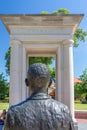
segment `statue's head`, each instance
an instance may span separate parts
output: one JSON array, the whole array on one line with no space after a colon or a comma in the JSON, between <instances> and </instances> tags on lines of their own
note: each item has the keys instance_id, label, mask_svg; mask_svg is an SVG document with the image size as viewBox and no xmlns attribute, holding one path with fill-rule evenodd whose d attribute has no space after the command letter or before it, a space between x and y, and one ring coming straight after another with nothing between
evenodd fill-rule
<instances>
[{"instance_id":1,"label":"statue's head","mask_svg":"<svg viewBox=\"0 0 87 130\"><path fill-rule=\"evenodd\" d=\"M41 63L36 63L30 66L27 74L26 85L29 86L32 92L45 91L47 91L48 85L49 87L50 77L50 73L46 65Z\"/></svg>"}]
</instances>

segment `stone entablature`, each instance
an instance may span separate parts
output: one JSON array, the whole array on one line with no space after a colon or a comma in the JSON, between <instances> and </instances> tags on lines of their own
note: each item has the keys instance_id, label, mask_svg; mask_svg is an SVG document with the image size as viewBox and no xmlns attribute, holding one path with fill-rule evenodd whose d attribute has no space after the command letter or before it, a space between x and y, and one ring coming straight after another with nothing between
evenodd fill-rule
<instances>
[{"instance_id":1,"label":"stone entablature","mask_svg":"<svg viewBox=\"0 0 87 130\"><path fill-rule=\"evenodd\" d=\"M11 39L15 39L23 41L38 41L36 40L43 41L59 41L63 40L72 39L73 34L75 31L78 25L78 24L81 20L83 16L82 14L77 15L71 14L67 15L0 15L0 18L3 20L5 25L7 29L10 34Z\"/></svg>"}]
</instances>

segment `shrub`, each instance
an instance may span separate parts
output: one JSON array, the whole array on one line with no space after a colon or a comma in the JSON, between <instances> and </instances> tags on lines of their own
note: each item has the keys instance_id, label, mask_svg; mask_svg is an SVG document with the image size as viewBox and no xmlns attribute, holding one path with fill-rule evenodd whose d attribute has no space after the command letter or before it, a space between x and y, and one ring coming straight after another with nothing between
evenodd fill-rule
<instances>
[{"instance_id":1,"label":"shrub","mask_svg":"<svg viewBox=\"0 0 87 130\"><path fill-rule=\"evenodd\" d=\"M74 103L76 103L80 104L82 102L79 100L75 100Z\"/></svg>"},{"instance_id":2,"label":"shrub","mask_svg":"<svg viewBox=\"0 0 87 130\"><path fill-rule=\"evenodd\" d=\"M87 101L86 100L82 100L81 103L83 104L87 104Z\"/></svg>"}]
</instances>

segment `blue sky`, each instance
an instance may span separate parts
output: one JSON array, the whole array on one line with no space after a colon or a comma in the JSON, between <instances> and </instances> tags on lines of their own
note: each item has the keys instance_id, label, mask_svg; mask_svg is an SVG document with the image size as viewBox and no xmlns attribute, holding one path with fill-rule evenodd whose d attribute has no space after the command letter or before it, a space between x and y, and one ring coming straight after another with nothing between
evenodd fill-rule
<instances>
[{"instance_id":1,"label":"blue sky","mask_svg":"<svg viewBox=\"0 0 87 130\"><path fill-rule=\"evenodd\" d=\"M85 15L79 27L85 29L83 30L87 31L87 0L69 0L60 0L62 1L56 0L0 0L0 14L39 14L43 11L48 11L50 13L57 10L61 8L66 8L73 14L83 14ZM74 75L75 77L79 77L85 69L86 67L87 69L87 41L86 39L86 43L82 43L78 48L74 48ZM10 40L9 35L7 31L1 21L0 22L0 74L2 71L5 75L5 62L4 57L7 50L10 44Z\"/></svg>"}]
</instances>

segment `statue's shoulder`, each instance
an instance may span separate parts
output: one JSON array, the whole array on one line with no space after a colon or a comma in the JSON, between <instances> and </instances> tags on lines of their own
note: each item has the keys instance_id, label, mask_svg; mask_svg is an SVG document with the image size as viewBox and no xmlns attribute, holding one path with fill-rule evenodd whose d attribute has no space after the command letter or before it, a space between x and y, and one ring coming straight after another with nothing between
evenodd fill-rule
<instances>
[{"instance_id":1,"label":"statue's shoulder","mask_svg":"<svg viewBox=\"0 0 87 130\"><path fill-rule=\"evenodd\" d=\"M23 109L24 104L25 104L29 101L25 100L17 104L10 106L8 110L8 113L16 113L18 110L20 113L21 107Z\"/></svg>"},{"instance_id":2,"label":"statue's shoulder","mask_svg":"<svg viewBox=\"0 0 87 130\"><path fill-rule=\"evenodd\" d=\"M67 105L63 104L63 103L53 99L51 99L51 104L52 102L53 110L54 108L57 113L58 111L58 110L62 112L62 113L66 113L67 115L70 114L70 111Z\"/></svg>"},{"instance_id":3,"label":"statue's shoulder","mask_svg":"<svg viewBox=\"0 0 87 130\"><path fill-rule=\"evenodd\" d=\"M6 117L7 123L8 121L11 126L14 125L15 121L21 118L21 113L23 113L23 110L25 105L23 105L27 103L26 99L25 101L23 101L18 104L10 106L7 112L7 119Z\"/></svg>"},{"instance_id":4,"label":"statue's shoulder","mask_svg":"<svg viewBox=\"0 0 87 130\"><path fill-rule=\"evenodd\" d=\"M73 122L72 117L69 109L68 106L58 101L54 100L53 101L53 110L56 116L56 118L60 119L60 121L61 119L63 123L68 124L70 122L74 123Z\"/></svg>"}]
</instances>

